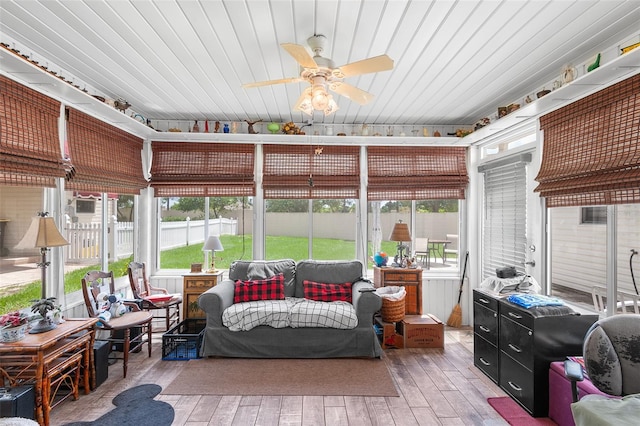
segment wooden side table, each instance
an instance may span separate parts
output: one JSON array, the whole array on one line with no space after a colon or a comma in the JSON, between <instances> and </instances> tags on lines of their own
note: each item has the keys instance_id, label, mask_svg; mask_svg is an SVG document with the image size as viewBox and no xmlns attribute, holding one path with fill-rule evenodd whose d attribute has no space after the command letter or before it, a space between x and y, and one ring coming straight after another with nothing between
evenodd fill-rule
<instances>
[{"instance_id":1,"label":"wooden side table","mask_svg":"<svg viewBox=\"0 0 640 426\"><path fill-rule=\"evenodd\" d=\"M39 423L46 426L49 424L49 413L52 407L59 403L53 401L57 393L57 384L63 381L71 385L72 391L68 396L78 397L78 387L83 384L85 395L90 392L89 380L90 370L93 366L93 353L92 349L95 335L94 324L98 322L96 318L83 319L75 319L71 318L60 324L55 329L39 334L29 334L23 339L17 342L7 343L0 343L0 375L8 386L15 386L27 382L33 382L35 388L36 410L36 417ZM79 383L79 375L80 365L83 365L82 383Z\"/></svg>"},{"instance_id":2,"label":"wooden side table","mask_svg":"<svg viewBox=\"0 0 640 426\"><path fill-rule=\"evenodd\" d=\"M374 287L395 286L404 286L406 290L405 311L405 315L422 315L422 268L417 268L374 267Z\"/></svg>"},{"instance_id":3,"label":"wooden side table","mask_svg":"<svg viewBox=\"0 0 640 426\"><path fill-rule=\"evenodd\" d=\"M224 271L217 271L213 273L192 273L183 275L183 300L185 304L184 310L184 319L195 318L206 318L206 314L201 310L197 304L198 297L204 292L213 287L223 280Z\"/></svg>"}]
</instances>

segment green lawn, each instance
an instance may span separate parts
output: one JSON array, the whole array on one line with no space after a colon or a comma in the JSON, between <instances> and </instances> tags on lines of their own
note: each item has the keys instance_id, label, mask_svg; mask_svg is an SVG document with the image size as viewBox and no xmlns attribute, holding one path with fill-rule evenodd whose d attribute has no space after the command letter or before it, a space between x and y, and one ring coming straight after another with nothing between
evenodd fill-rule
<instances>
[{"instance_id":1,"label":"green lawn","mask_svg":"<svg viewBox=\"0 0 640 426\"><path fill-rule=\"evenodd\" d=\"M266 249L268 260L287 258L298 260L308 259L308 238L298 237L266 236ZM227 269L232 262L239 259L250 260L252 256L252 236L241 236L222 235L220 239L225 251L216 252L216 268ZM203 261L202 243L160 252L161 269L190 269L191 263L199 263ZM355 259L355 241L332 239L315 239L313 245L313 258L325 260ZM0 298L0 314L27 307L31 305L31 300L40 299L41 289L41 281L39 280L24 286L20 292ZM65 274L65 293L81 290L81 280L87 271L99 269L101 265L97 264L84 267ZM133 259L128 258L109 264L109 269L113 271L116 277L126 276L128 263ZM382 248L392 258L395 251L395 242L382 242ZM207 269L205 264L202 269Z\"/></svg>"}]
</instances>

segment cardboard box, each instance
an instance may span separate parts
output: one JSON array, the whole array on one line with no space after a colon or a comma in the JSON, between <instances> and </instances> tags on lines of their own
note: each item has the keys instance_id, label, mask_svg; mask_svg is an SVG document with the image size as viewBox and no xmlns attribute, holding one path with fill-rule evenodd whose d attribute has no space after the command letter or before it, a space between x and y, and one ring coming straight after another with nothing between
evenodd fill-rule
<instances>
[{"instance_id":1,"label":"cardboard box","mask_svg":"<svg viewBox=\"0 0 640 426\"><path fill-rule=\"evenodd\" d=\"M424 315L407 315L401 323L399 332L404 336L404 348L444 348L444 324L438 318L431 314Z\"/></svg>"},{"instance_id":2,"label":"cardboard box","mask_svg":"<svg viewBox=\"0 0 640 426\"><path fill-rule=\"evenodd\" d=\"M380 316L376 316L374 323L377 329L382 331L377 334L383 349L400 349L404 347L404 338L398 331L401 322L392 323L383 321Z\"/></svg>"}]
</instances>

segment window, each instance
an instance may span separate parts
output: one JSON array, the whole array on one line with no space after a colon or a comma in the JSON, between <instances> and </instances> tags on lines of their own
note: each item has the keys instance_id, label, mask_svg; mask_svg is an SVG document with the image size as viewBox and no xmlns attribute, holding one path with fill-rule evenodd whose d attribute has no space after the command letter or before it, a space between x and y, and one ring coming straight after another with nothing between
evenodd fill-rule
<instances>
[{"instance_id":1,"label":"window","mask_svg":"<svg viewBox=\"0 0 640 426\"><path fill-rule=\"evenodd\" d=\"M581 207L581 213L580 224L607 224L607 211L606 206L598 206L596 207Z\"/></svg>"},{"instance_id":2,"label":"window","mask_svg":"<svg viewBox=\"0 0 640 426\"><path fill-rule=\"evenodd\" d=\"M482 278L494 276L496 268L507 266L515 266L518 272L525 273L524 264L526 259L527 237L527 179L526 166L531 159L531 154L523 154L490 163L479 167L479 171L484 173L484 203L483 210L484 216L482 241L483 245L482 252Z\"/></svg>"},{"instance_id":3,"label":"window","mask_svg":"<svg viewBox=\"0 0 640 426\"><path fill-rule=\"evenodd\" d=\"M93 200L76 200L76 213L85 213L94 214L95 212L95 201Z\"/></svg>"},{"instance_id":4,"label":"window","mask_svg":"<svg viewBox=\"0 0 640 426\"><path fill-rule=\"evenodd\" d=\"M409 224L412 241L400 242L408 247L403 251L413 257L416 251L425 252L428 248L422 245L426 239L440 241L446 241L447 235L459 235L459 199L444 199L442 200L400 200L372 201L368 203L369 216L368 249L369 259L378 251L384 251L388 256L388 265L391 265L398 250L399 242L388 240L395 224L400 221ZM445 258L443 251L444 243L437 243L430 246L432 250L430 263L422 256L416 256L416 261L425 271L434 272L441 272L456 271L458 267L458 258L451 256ZM369 268L373 263L369 262Z\"/></svg>"}]
</instances>

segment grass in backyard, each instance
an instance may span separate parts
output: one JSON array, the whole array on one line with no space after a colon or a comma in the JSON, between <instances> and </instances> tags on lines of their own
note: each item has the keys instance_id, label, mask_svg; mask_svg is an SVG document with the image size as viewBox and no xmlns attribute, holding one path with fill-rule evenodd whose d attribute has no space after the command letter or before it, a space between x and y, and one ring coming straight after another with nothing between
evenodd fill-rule
<instances>
[{"instance_id":1,"label":"grass in backyard","mask_svg":"<svg viewBox=\"0 0 640 426\"><path fill-rule=\"evenodd\" d=\"M31 300L40 299L41 295L41 280L38 280L21 287L20 291L0 298L0 314L25 308L32 305ZM65 293L70 293L81 289L81 279L88 271L100 269L100 265L90 265L65 273L64 277L65 285ZM132 257L109 264L109 270L113 271L115 277L126 276L128 264L132 261Z\"/></svg>"},{"instance_id":2,"label":"grass in backyard","mask_svg":"<svg viewBox=\"0 0 640 426\"><path fill-rule=\"evenodd\" d=\"M266 241L267 260L289 258L296 261L308 259L308 239L301 237L267 236ZM252 237L239 235L223 235L219 237L225 250L216 253L215 267L222 269L228 269L231 263L236 260L252 260ZM203 243L162 251L160 255L161 269L190 269L191 263L201 263L205 257L202 249ZM332 239L314 239L312 248L314 259L323 260L350 260L355 258L355 241ZM22 286L19 292L0 298L0 314L31 306L31 300L40 299L41 289L40 280ZM80 290L82 277L90 270L100 269L100 264L95 264L72 271L65 274L65 292L68 293ZM121 277L126 275L128 265L133 258L127 258L109 264L109 270L114 271L115 277ZM387 252L390 258L394 256L396 243L385 241L382 245L382 250ZM369 269L373 265L369 261ZM370 255L373 250L369 249ZM204 264L203 269L208 267Z\"/></svg>"}]
</instances>

